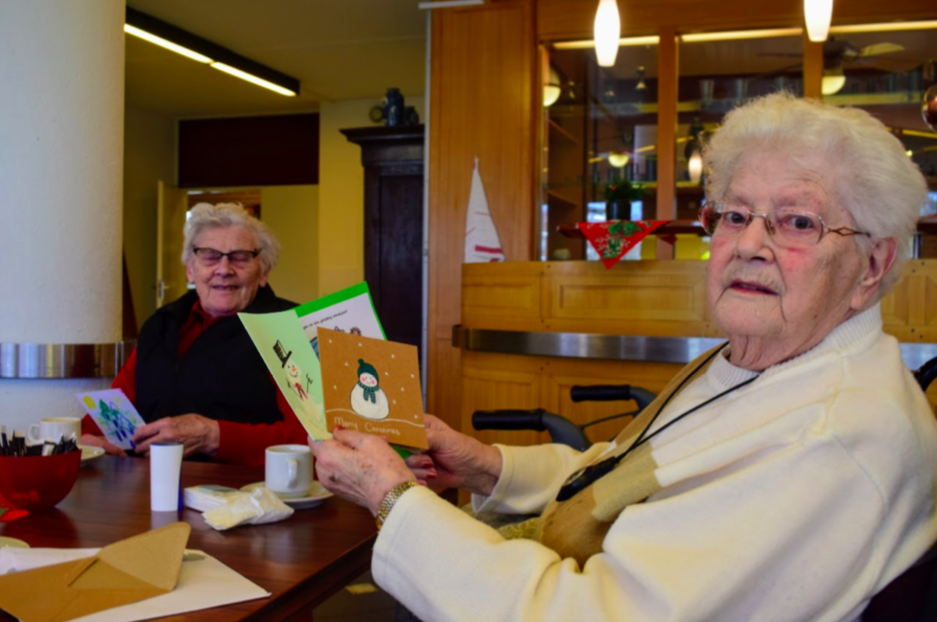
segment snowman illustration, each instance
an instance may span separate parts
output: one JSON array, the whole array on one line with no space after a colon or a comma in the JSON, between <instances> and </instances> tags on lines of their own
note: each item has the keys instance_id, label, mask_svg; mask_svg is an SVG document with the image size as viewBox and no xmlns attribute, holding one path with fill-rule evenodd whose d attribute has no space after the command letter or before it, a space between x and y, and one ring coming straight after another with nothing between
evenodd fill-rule
<instances>
[{"instance_id":1,"label":"snowman illustration","mask_svg":"<svg viewBox=\"0 0 937 622\"><path fill-rule=\"evenodd\" d=\"M357 371L358 381L351 391L351 408L357 414L367 419L378 420L386 418L389 413L389 405L386 395L379 386L378 373L374 367L363 360L358 359L359 366Z\"/></svg>"},{"instance_id":2,"label":"snowman illustration","mask_svg":"<svg viewBox=\"0 0 937 622\"><path fill-rule=\"evenodd\" d=\"M301 401L308 399L308 395L303 388L300 369L295 364L291 363L286 368L289 386L296 391Z\"/></svg>"}]
</instances>

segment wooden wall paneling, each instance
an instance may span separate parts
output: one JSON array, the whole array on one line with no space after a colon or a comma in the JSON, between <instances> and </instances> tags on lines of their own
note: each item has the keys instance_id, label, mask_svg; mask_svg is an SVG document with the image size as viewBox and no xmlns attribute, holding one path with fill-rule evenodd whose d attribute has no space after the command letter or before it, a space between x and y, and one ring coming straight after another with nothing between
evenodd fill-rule
<instances>
[{"instance_id":1,"label":"wooden wall paneling","mask_svg":"<svg viewBox=\"0 0 937 622\"><path fill-rule=\"evenodd\" d=\"M496 270L489 269L490 264L462 264L462 324L473 327L499 330L544 330L541 308L543 272L543 262L508 262L498 265Z\"/></svg>"},{"instance_id":2,"label":"wooden wall paneling","mask_svg":"<svg viewBox=\"0 0 937 622\"><path fill-rule=\"evenodd\" d=\"M657 162L658 170L657 175L656 220L671 220L676 218L676 143L679 61L679 43L674 26L664 26L659 30L658 59ZM673 259L674 253L673 240L663 236L656 236L656 259Z\"/></svg>"},{"instance_id":3,"label":"wooden wall paneling","mask_svg":"<svg viewBox=\"0 0 937 622\"><path fill-rule=\"evenodd\" d=\"M612 415L632 411L636 408L635 402L571 402L570 393L571 386L605 384L614 385L629 384L642 387L658 395L682 366L677 364L652 363L625 361L607 361L552 358L545 367L547 374L543 386L549 393L549 400L544 403L544 408L562 415L580 425ZM631 418L620 418L587 428L586 433L593 442L608 440L616 435Z\"/></svg>"},{"instance_id":4,"label":"wooden wall paneling","mask_svg":"<svg viewBox=\"0 0 937 622\"><path fill-rule=\"evenodd\" d=\"M473 161L477 155L491 213L498 230L507 260L524 261L532 258L537 139L537 54L533 0L504 0L480 7L434 10L432 19L430 159L429 182L429 240L428 409L458 428L460 421L460 351L451 345L451 327L460 322L461 275L466 215Z\"/></svg>"},{"instance_id":5,"label":"wooden wall paneling","mask_svg":"<svg viewBox=\"0 0 937 622\"><path fill-rule=\"evenodd\" d=\"M746 29L760 27L787 27L803 25L803 0L778 0L774 2L752 2L748 0L722 0L718 2L702 2L698 0L618 0L621 15L623 36L655 34L662 26L673 25L678 27L679 32L692 32ZM537 0L537 33L540 41L550 41L574 39L591 39L597 0ZM896 0L889 2L878 0L837 0L833 12L833 24L841 24L930 19L937 17L937 5L930 0Z\"/></svg>"},{"instance_id":6,"label":"wooden wall paneling","mask_svg":"<svg viewBox=\"0 0 937 622\"><path fill-rule=\"evenodd\" d=\"M542 407L543 358L537 357L476 352L464 352L462 359L462 392L464 397L461 412L462 430L475 436L486 443L499 442L518 445L526 445L549 441L547 434L533 431L474 431L471 422L472 414L477 410L522 409L527 410Z\"/></svg>"},{"instance_id":7,"label":"wooden wall paneling","mask_svg":"<svg viewBox=\"0 0 937 622\"><path fill-rule=\"evenodd\" d=\"M696 261L663 260L659 261L621 262L608 271L598 262L571 264L557 261L547 264L547 281L543 287L544 295L549 297L546 304L545 321L546 330L561 332L583 332L605 334L660 336L718 336L718 330L711 324L706 307L705 276L707 263Z\"/></svg>"},{"instance_id":8,"label":"wooden wall paneling","mask_svg":"<svg viewBox=\"0 0 937 622\"><path fill-rule=\"evenodd\" d=\"M937 260L913 260L905 267L904 276L895 288L882 301L882 309L884 330L905 342L937 342Z\"/></svg>"}]
</instances>

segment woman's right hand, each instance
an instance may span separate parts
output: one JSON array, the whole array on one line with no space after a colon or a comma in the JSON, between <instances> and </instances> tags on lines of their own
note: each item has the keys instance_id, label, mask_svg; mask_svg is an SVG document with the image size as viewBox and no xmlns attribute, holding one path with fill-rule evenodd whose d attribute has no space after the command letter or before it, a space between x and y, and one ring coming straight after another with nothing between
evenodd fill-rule
<instances>
[{"instance_id":1,"label":"woman's right hand","mask_svg":"<svg viewBox=\"0 0 937 622\"><path fill-rule=\"evenodd\" d=\"M426 414L425 419L429 449L426 453L412 455L405 461L419 480L427 482L427 486L434 490L439 491L451 488L460 488L476 494L489 495L500 477L502 466L501 452L495 447L482 443L476 439L455 431L435 416Z\"/></svg>"},{"instance_id":2,"label":"woman's right hand","mask_svg":"<svg viewBox=\"0 0 937 622\"><path fill-rule=\"evenodd\" d=\"M81 437L80 444L83 445L95 446L103 448L108 455L114 455L126 457L127 455L124 450L109 442L105 437L89 434L83 434Z\"/></svg>"}]
</instances>

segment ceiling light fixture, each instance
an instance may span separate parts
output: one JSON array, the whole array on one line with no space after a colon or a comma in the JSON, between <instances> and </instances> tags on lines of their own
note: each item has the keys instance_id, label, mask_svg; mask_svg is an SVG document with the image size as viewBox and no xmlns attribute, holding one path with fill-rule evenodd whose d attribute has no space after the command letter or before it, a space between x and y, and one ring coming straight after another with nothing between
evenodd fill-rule
<instances>
[{"instance_id":1,"label":"ceiling light fixture","mask_svg":"<svg viewBox=\"0 0 937 622\"><path fill-rule=\"evenodd\" d=\"M846 79L841 66L823 72L821 83L821 91L823 95L832 95L840 91L845 84Z\"/></svg>"},{"instance_id":2,"label":"ceiling light fixture","mask_svg":"<svg viewBox=\"0 0 937 622\"><path fill-rule=\"evenodd\" d=\"M937 29L937 20L932 20L928 21L893 22L851 25L833 26L830 27L830 34L858 33L869 32L884 32L897 31L918 30Z\"/></svg>"},{"instance_id":3,"label":"ceiling light fixture","mask_svg":"<svg viewBox=\"0 0 937 622\"><path fill-rule=\"evenodd\" d=\"M644 36L620 38L618 42L618 47L652 45L658 45L660 36L654 35L652 36ZM552 45L556 49L589 49L594 47L594 41L590 40L578 40L572 41L557 42Z\"/></svg>"},{"instance_id":4,"label":"ceiling light fixture","mask_svg":"<svg viewBox=\"0 0 937 622\"><path fill-rule=\"evenodd\" d=\"M599 0L599 2L594 21L594 43L599 67L614 67L621 36L621 22L616 0Z\"/></svg>"},{"instance_id":5,"label":"ceiling light fixture","mask_svg":"<svg viewBox=\"0 0 937 622\"><path fill-rule=\"evenodd\" d=\"M777 29L766 29L739 31L728 31L704 33L689 33L680 35L680 41L687 43L755 39L781 37L796 36L800 36L803 31L801 28L779 28Z\"/></svg>"},{"instance_id":6,"label":"ceiling light fixture","mask_svg":"<svg viewBox=\"0 0 937 622\"><path fill-rule=\"evenodd\" d=\"M544 84L543 91L543 106L548 107L557 102L561 94L561 87L559 75L555 69L551 66L548 72L547 82Z\"/></svg>"},{"instance_id":7,"label":"ceiling light fixture","mask_svg":"<svg viewBox=\"0 0 937 622\"><path fill-rule=\"evenodd\" d=\"M826 40L829 32L831 22L833 5L833 0L804 0L804 16L809 40L813 42L822 42Z\"/></svg>"},{"instance_id":8,"label":"ceiling light fixture","mask_svg":"<svg viewBox=\"0 0 937 622\"><path fill-rule=\"evenodd\" d=\"M125 33L132 35L164 48L182 55L201 63L209 63L213 62L211 58L198 53L159 37L129 24L125 24L124 29Z\"/></svg>"},{"instance_id":9,"label":"ceiling light fixture","mask_svg":"<svg viewBox=\"0 0 937 622\"><path fill-rule=\"evenodd\" d=\"M172 25L128 7L126 13L125 32L170 50L234 76L283 95L294 96L299 93L299 80L295 79Z\"/></svg>"},{"instance_id":10,"label":"ceiling light fixture","mask_svg":"<svg viewBox=\"0 0 937 622\"><path fill-rule=\"evenodd\" d=\"M804 28L780 28L776 29L764 29L680 34L680 40L684 43L690 43L780 37L799 36L803 35ZM937 20L930 21L896 22L852 25L830 26L829 34L840 34L862 32L888 32L893 31L937 29ZM659 36L624 37L619 40L619 46L632 46L655 45L659 43ZM577 40L573 41L554 42L551 46L556 49L588 49L594 47L594 42L590 40Z\"/></svg>"},{"instance_id":11,"label":"ceiling light fixture","mask_svg":"<svg viewBox=\"0 0 937 622\"><path fill-rule=\"evenodd\" d=\"M610 152L608 156L608 161L610 165L614 167L619 168L623 167L629 162L630 158L629 154L625 152Z\"/></svg>"}]
</instances>

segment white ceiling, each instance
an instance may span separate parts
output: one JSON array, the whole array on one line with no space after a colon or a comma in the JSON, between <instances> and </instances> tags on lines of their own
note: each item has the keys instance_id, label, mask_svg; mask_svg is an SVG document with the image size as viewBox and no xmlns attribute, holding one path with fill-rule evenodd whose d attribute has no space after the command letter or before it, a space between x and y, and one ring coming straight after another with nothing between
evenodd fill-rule
<instances>
[{"instance_id":1,"label":"white ceiling","mask_svg":"<svg viewBox=\"0 0 937 622\"><path fill-rule=\"evenodd\" d=\"M241 55L300 80L300 96L283 97L128 35L126 39L126 101L129 106L179 117L189 117L294 112L316 110L322 101L374 98L376 104L388 87L398 87L405 96L424 95L426 40L426 13L417 8L417 0L128 0L128 6L197 35Z\"/></svg>"}]
</instances>

